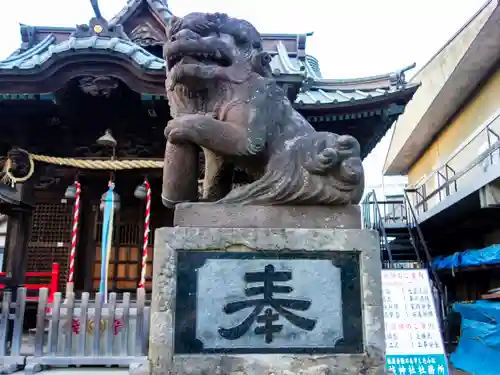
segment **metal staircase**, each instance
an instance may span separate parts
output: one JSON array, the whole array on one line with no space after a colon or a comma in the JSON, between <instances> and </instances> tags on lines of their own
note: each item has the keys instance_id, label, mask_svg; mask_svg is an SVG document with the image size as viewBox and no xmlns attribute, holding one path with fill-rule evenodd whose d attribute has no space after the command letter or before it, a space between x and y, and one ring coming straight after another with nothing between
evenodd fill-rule
<instances>
[{"instance_id":1,"label":"metal staircase","mask_svg":"<svg viewBox=\"0 0 500 375\"><path fill-rule=\"evenodd\" d=\"M429 265L431 258L429 249L418 224L417 218L406 192L402 195L400 199L395 199L384 201L378 201L375 192L371 191L365 198L362 203L363 217L364 228L375 230L379 232L381 244L381 258L384 264L388 268L403 268L404 263L413 264L413 268L418 268Z\"/></svg>"},{"instance_id":2,"label":"metal staircase","mask_svg":"<svg viewBox=\"0 0 500 375\"><path fill-rule=\"evenodd\" d=\"M432 282L437 291L438 296L441 303L439 307L440 320L444 328L446 324L447 308L447 298L446 291L436 271L431 265L431 254L418 222L417 217L406 190L400 199L395 199L384 201L378 201L375 192L371 191L362 202L363 222L364 228L378 231L380 238L381 258L384 268L392 269L397 268L401 269L408 268L427 268Z\"/></svg>"},{"instance_id":3,"label":"metal staircase","mask_svg":"<svg viewBox=\"0 0 500 375\"><path fill-rule=\"evenodd\" d=\"M404 198L381 201L378 202L374 190L367 195L362 204L363 210L363 223L365 228L375 230L379 232L381 245L381 258L383 263L386 268L401 267L405 264L413 264L413 268L419 267L422 263L421 255L415 245L414 233L409 226L409 212Z\"/></svg>"}]
</instances>

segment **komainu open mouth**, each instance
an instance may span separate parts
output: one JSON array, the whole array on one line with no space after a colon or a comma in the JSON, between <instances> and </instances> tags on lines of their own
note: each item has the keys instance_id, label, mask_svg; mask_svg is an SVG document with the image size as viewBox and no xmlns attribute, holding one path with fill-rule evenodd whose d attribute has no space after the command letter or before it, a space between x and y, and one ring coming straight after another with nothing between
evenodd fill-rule
<instances>
[{"instance_id":1,"label":"komainu open mouth","mask_svg":"<svg viewBox=\"0 0 500 375\"><path fill-rule=\"evenodd\" d=\"M208 65L215 65L222 66L226 67L231 65L231 59L224 54L217 50L214 52L181 52L182 48L177 48L179 52L175 53L168 53L167 58L168 68L171 69L176 65L180 63L194 63Z\"/></svg>"}]
</instances>

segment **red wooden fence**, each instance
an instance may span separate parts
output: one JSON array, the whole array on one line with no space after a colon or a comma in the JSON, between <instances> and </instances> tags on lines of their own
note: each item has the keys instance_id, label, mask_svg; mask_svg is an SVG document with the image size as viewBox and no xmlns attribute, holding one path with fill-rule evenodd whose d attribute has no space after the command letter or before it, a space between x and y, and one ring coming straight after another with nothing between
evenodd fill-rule
<instances>
[{"instance_id":1,"label":"red wooden fence","mask_svg":"<svg viewBox=\"0 0 500 375\"><path fill-rule=\"evenodd\" d=\"M55 293L59 292L59 285L60 271L59 264L53 262L51 272L26 272L26 279L29 281L30 278L48 278L51 280L47 283L27 283L22 286L28 291L36 291L36 296L27 296L26 300L30 302L37 301L39 300L38 291L43 288L47 288L49 291L48 303L52 303L54 298ZM0 290L4 289L5 285L0 284ZM0 276L6 276L5 272L0 272Z\"/></svg>"}]
</instances>

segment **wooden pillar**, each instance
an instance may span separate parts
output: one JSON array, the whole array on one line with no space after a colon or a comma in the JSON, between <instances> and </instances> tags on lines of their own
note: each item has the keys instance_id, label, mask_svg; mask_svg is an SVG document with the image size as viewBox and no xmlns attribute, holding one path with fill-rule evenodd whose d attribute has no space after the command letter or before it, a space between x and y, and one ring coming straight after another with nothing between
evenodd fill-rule
<instances>
[{"instance_id":1,"label":"wooden pillar","mask_svg":"<svg viewBox=\"0 0 500 375\"><path fill-rule=\"evenodd\" d=\"M33 202L32 198L34 189L34 181L28 181L27 183L21 184L16 187L19 197L22 203L18 206L12 205L8 211L8 219L6 243L4 253L5 269L7 278L12 278L12 284L18 286L24 284L26 279L28 246L31 234L33 213L33 209L30 205L24 203Z\"/></svg>"},{"instance_id":2,"label":"wooden pillar","mask_svg":"<svg viewBox=\"0 0 500 375\"><path fill-rule=\"evenodd\" d=\"M6 241L5 252L7 256L5 269L6 271L6 276L12 279L14 285L21 285L25 283L26 278L28 245L31 232L32 220L32 210L16 207L11 210L11 214L8 219L7 236Z\"/></svg>"},{"instance_id":3,"label":"wooden pillar","mask_svg":"<svg viewBox=\"0 0 500 375\"><path fill-rule=\"evenodd\" d=\"M83 215L83 220L84 222L81 234L81 238L85 237L84 241L82 240L79 250L83 255L82 263L85 264L81 272L84 278L83 285L84 291L91 292L94 290L93 280L94 276L94 270L96 259L96 255L97 245L96 240L97 220L99 212L99 206L94 199L88 199L84 207Z\"/></svg>"}]
</instances>

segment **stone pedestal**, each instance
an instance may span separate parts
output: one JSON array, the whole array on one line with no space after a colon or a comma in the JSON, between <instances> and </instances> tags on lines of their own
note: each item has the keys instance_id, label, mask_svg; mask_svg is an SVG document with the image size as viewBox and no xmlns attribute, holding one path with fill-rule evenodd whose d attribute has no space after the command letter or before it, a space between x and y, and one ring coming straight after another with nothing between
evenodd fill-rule
<instances>
[{"instance_id":1,"label":"stone pedestal","mask_svg":"<svg viewBox=\"0 0 500 375\"><path fill-rule=\"evenodd\" d=\"M214 222L213 217L233 217L233 228L212 228L203 226L203 218L195 218L196 227L188 227L186 211L181 211L183 219L176 218L177 223L182 222L184 226L157 229L155 239L150 357L154 374L196 375L201 374L275 375L307 374L380 375L385 373L385 351L381 288L381 266L378 234L372 231L356 229L315 229L308 227L280 228L278 211L282 209L289 223L291 207L260 207L258 215L245 207L240 211L255 216L272 214L278 228L258 228L260 222L253 222L254 228L237 228L240 224L249 225L248 216L234 215L235 207L214 206L214 214L210 215L209 205L200 205L199 213L210 216L207 222ZM313 212L312 208L297 207L295 212L311 211L301 218L303 224ZM328 212L323 207L311 222L325 222L320 218ZM194 214L196 205L189 205L189 211ZM345 225L339 218L336 225Z\"/></svg>"},{"instance_id":2,"label":"stone pedestal","mask_svg":"<svg viewBox=\"0 0 500 375\"><path fill-rule=\"evenodd\" d=\"M174 225L182 227L239 228L291 228L332 229L336 228L343 229L361 229L361 215L359 206L342 206L338 207L326 206L267 206L214 204L204 203L183 203L176 206Z\"/></svg>"}]
</instances>

